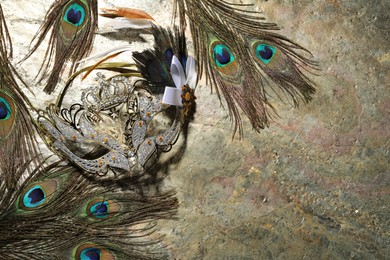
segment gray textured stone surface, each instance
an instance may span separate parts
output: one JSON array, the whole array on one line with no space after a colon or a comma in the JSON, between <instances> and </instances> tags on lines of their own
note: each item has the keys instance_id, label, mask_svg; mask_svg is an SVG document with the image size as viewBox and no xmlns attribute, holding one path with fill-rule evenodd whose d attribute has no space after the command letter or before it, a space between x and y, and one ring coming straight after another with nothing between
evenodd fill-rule
<instances>
[{"instance_id":1,"label":"gray textured stone surface","mask_svg":"<svg viewBox=\"0 0 390 260\"><path fill-rule=\"evenodd\" d=\"M198 112L190 134L190 145L183 161L171 174L169 180L177 189L181 204L178 223L167 223L175 229L168 237L172 242L175 257L182 259L265 259L269 258L288 259L384 259L389 253L390 131L390 55L390 29L389 2L379 1L368 4L364 1L348 1L343 3L338 1L257 1L257 10L262 10L268 21L275 22L282 28L281 33L309 49L320 63L321 71L318 76L312 77L318 86L314 101L295 110L277 101L277 108L280 118L275 118L270 127L259 134L253 133L247 123L244 140L231 140L230 124L225 112L216 103L217 98L205 86L198 91Z\"/></svg>"},{"instance_id":2,"label":"gray textured stone surface","mask_svg":"<svg viewBox=\"0 0 390 260\"><path fill-rule=\"evenodd\" d=\"M209 87L203 86L197 90L198 110L190 131L188 149L180 164L171 168L171 173L166 180L166 186L175 187L180 203L178 220L160 222L161 233L167 234L165 242L172 250L172 258L188 259L384 259L389 256L390 146L390 2L385 0L377 1L270 1L256 1L255 9L263 11L268 21L277 23L282 29L280 33L309 49L320 63L321 71L318 76L311 77L317 84L317 92L312 102L296 110L281 102L274 103L281 118L275 117L270 127L258 134L250 130L249 122L245 120L245 135L243 140L231 140L231 125L227 112L219 105L217 96L210 93ZM48 5L45 1L17 1L5 0L2 4L9 21L17 55L25 54L30 40L41 22ZM165 1L102 1L106 4L141 8L155 16L158 21L169 25L170 3ZM39 61L39 55L18 69L25 75L31 75ZM99 37L97 41L96 52L107 44L112 44L112 40ZM37 103L51 101L52 97L37 91Z\"/></svg>"}]
</instances>

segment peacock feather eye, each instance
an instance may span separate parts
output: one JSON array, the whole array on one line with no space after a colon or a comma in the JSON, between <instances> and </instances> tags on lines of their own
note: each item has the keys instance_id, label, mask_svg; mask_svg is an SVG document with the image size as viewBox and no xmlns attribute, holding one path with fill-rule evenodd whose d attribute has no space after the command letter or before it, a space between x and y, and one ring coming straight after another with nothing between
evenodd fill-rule
<instances>
[{"instance_id":1,"label":"peacock feather eye","mask_svg":"<svg viewBox=\"0 0 390 260\"><path fill-rule=\"evenodd\" d=\"M71 24L75 26L79 26L82 25L85 20L86 16L86 14L85 10L83 6L77 3L73 3L66 8L65 12L64 17L63 17L66 22Z\"/></svg>"},{"instance_id":2,"label":"peacock feather eye","mask_svg":"<svg viewBox=\"0 0 390 260\"><path fill-rule=\"evenodd\" d=\"M17 117L16 113L16 109L14 101L11 96L4 92L0 92L0 139L5 138L9 137L8 136L12 131L15 124L15 121Z\"/></svg>"},{"instance_id":3,"label":"peacock feather eye","mask_svg":"<svg viewBox=\"0 0 390 260\"><path fill-rule=\"evenodd\" d=\"M57 189L58 185L56 180L46 180L48 181L44 181L33 184L27 187L22 193L19 199L19 207L24 210L33 210L44 205Z\"/></svg>"},{"instance_id":4,"label":"peacock feather eye","mask_svg":"<svg viewBox=\"0 0 390 260\"><path fill-rule=\"evenodd\" d=\"M109 208L108 203L107 201L103 201L101 202L97 202L92 205L89 209L90 212L89 213L96 218L105 218L109 216Z\"/></svg>"},{"instance_id":5,"label":"peacock feather eye","mask_svg":"<svg viewBox=\"0 0 390 260\"><path fill-rule=\"evenodd\" d=\"M81 260L114 260L115 256L110 252L108 250L94 244L90 243L86 243L79 246L78 246L74 252L74 259Z\"/></svg>"},{"instance_id":6,"label":"peacock feather eye","mask_svg":"<svg viewBox=\"0 0 390 260\"><path fill-rule=\"evenodd\" d=\"M276 53L277 49L274 47L268 44L262 43L260 43L255 46L255 51L256 55L264 64L268 64L272 59Z\"/></svg>"},{"instance_id":7,"label":"peacock feather eye","mask_svg":"<svg viewBox=\"0 0 390 260\"><path fill-rule=\"evenodd\" d=\"M86 248L88 249L84 249L80 254L80 258L83 260L99 260L101 257L101 251L97 248Z\"/></svg>"},{"instance_id":8,"label":"peacock feather eye","mask_svg":"<svg viewBox=\"0 0 390 260\"><path fill-rule=\"evenodd\" d=\"M0 121L9 119L11 117L11 113L12 113L11 107L7 100L3 99L5 98L0 97Z\"/></svg>"},{"instance_id":9,"label":"peacock feather eye","mask_svg":"<svg viewBox=\"0 0 390 260\"><path fill-rule=\"evenodd\" d=\"M237 76L241 74L240 67L238 60L234 55L230 48L227 45L215 38L214 37L214 41L212 41L209 48L210 53L210 57L214 64L217 71L221 73L224 79L229 81L231 80L235 82L241 77Z\"/></svg>"},{"instance_id":10,"label":"peacock feather eye","mask_svg":"<svg viewBox=\"0 0 390 260\"><path fill-rule=\"evenodd\" d=\"M167 66L170 67L171 65L172 60L174 55L173 49L171 48L169 48L165 50L164 53L164 60Z\"/></svg>"},{"instance_id":11,"label":"peacock feather eye","mask_svg":"<svg viewBox=\"0 0 390 260\"><path fill-rule=\"evenodd\" d=\"M180 61L185 72L186 69L187 61L188 58L186 54L185 53L181 53L179 54L180 60Z\"/></svg>"},{"instance_id":12,"label":"peacock feather eye","mask_svg":"<svg viewBox=\"0 0 390 260\"><path fill-rule=\"evenodd\" d=\"M73 0L64 7L63 15L59 32L63 36L63 40L70 42L74 41L77 34L83 33L83 28L90 20L88 16L89 14L88 4L83 0Z\"/></svg>"},{"instance_id":13,"label":"peacock feather eye","mask_svg":"<svg viewBox=\"0 0 390 260\"><path fill-rule=\"evenodd\" d=\"M96 198L98 199L94 199L88 203L86 208L85 210L87 215L92 218L95 219L103 219L108 218L113 216L121 210L121 205L118 203L112 200L107 200L103 198Z\"/></svg>"},{"instance_id":14,"label":"peacock feather eye","mask_svg":"<svg viewBox=\"0 0 390 260\"><path fill-rule=\"evenodd\" d=\"M46 199L46 195L42 188L38 185L34 186L34 187L27 191L23 198L23 203L25 207L30 208L34 208L42 204Z\"/></svg>"},{"instance_id":15,"label":"peacock feather eye","mask_svg":"<svg viewBox=\"0 0 390 260\"><path fill-rule=\"evenodd\" d=\"M219 68L225 67L226 66L233 62L234 62L235 58L231 51L230 50L225 44L219 43L217 44L215 44L212 51L213 51L213 57L214 61Z\"/></svg>"}]
</instances>

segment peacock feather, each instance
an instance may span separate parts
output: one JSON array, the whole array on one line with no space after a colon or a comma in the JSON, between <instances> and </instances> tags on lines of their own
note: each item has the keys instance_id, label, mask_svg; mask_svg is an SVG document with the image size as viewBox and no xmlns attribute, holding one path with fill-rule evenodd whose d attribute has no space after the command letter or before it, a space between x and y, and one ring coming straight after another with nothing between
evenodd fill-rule
<instances>
[{"instance_id":1,"label":"peacock feather","mask_svg":"<svg viewBox=\"0 0 390 260\"><path fill-rule=\"evenodd\" d=\"M85 178L76 168L59 163L54 163L36 171L33 176L23 183L20 188L8 193L7 199L1 201L0 228L0 247L1 257L5 259L158 259L167 257L164 247L160 244L161 238L157 236L152 237L155 227L153 220L170 218L175 214L177 206L177 200L172 192L159 193L145 192L141 194L136 187L129 185L120 187L114 183L107 183L103 184Z\"/></svg>"},{"instance_id":2,"label":"peacock feather","mask_svg":"<svg viewBox=\"0 0 390 260\"><path fill-rule=\"evenodd\" d=\"M269 125L270 114L269 109L274 110L271 101L272 86L268 87L268 79L273 80L278 88L274 94L280 95L280 91L297 106L300 99L306 102L310 101L315 91L314 85L304 73L308 70L316 69L316 63L305 57L304 53L310 54L307 50L285 37L273 32L279 28L273 23L266 23L259 13L244 8L249 5L241 4L233 4L220 0L175 0L176 13L183 31L187 24L187 18L192 35L196 57L199 61L199 71L216 89L219 97L223 96L226 101L230 113L234 121L234 132L238 131L242 135L242 124L238 106L249 119L254 130L258 131Z\"/></svg>"},{"instance_id":3,"label":"peacock feather","mask_svg":"<svg viewBox=\"0 0 390 260\"><path fill-rule=\"evenodd\" d=\"M12 45L1 7L0 5L0 31L1 35L0 40L0 160L1 182L8 188L14 188L18 180L25 170L31 170L29 165L37 163L39 159L34 128L28 109L28 100L19 87L16 78L20 78L10 62L12 54Z\"/></svg>"},{"instance_id":4,"label":"peacock feather","mask_svg":"<svg viewBox=\"0 0 390 260\"><path fill-rule=\"evenodd\" d=\"M70 70L72 74L77 67L77 62L87 55L91 51L97 24L98 11L97 8L97 0L56 0L51 6L45 18L44 22L35 36L32 42L32 48L23 60L27 59L35 52L49 33L51 32L48 49L47 50L38 75L38 82L47 77L47 82L44 91L48 93L53 92L63 73L67 60L72 62Z\"/></svg>"}]
</instances>

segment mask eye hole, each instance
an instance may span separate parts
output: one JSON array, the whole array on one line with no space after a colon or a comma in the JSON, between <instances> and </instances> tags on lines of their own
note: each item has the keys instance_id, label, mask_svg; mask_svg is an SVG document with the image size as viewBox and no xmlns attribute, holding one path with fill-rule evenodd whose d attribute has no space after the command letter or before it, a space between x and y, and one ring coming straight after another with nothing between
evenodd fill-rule
<instances>
[{"instance_id":1,"label":"mask eye hole","mask_svg":"<svg viewBox=\"0 0 390 260\"><path fill-rule=\"evenodd\" d=\"M264 64L268 64L273 58L276 53L276 48L268 44L260 43L256 45L255 50L256 55Z\"/></svg>"}]
</instances>

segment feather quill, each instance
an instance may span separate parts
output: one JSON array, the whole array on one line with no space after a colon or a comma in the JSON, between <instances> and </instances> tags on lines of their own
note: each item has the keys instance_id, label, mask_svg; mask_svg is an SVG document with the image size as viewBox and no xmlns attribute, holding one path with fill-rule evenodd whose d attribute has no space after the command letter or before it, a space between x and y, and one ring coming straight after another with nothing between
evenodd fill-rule
<instances>
[{"instance_id":1,"label":"feather quill","mask_svg":"<svg viewBox=\"0 0 390 260\"><path fill-rule=\"evenodd\" d=\"M45 54L44 60L37 76L38 82L48 77L44 91L50 94L53 92L64 71L66 62L70 61L71 63L69 75L75 71L77 67L77 62L90 53L97 28L98 10L97 0L56 0L51 6L45 18L44 22L36 34L32 42L33 46L22 62L29 57L36 51L46 37L50 33L49 46Z\"/></svg>"},{"instance_id":2,"label":"feather quill","mask_svg":"<svg viewBox=\"0 0 390 260\"><path fill-rule=\"evenodd\" d=\"M216 90L219 97L224 96L231 116L234 121L234 133L238 132L242 135L242 124L238 106L249 119L255 131L259 131L269 125L270 114L269 109L274 110L271 104L267 78L274 81L279 89L276 92L277 96L281 90L287 98L291 98L294 105L298 105L300 99L306 102L310 101L315 91L314 85L304 73L308 70L316 69L316 62L304 57L303 53L311 54L307 50L285 37L273 32L279 29L276 24L264 22L259 13L245 9L249 5L241 4L234 4L221 0L175 0L176 9L175 14L179 20L182 31L187 27L187 17L192 36L196 57L199 62L199 71Z\"/></svg>"},{"instance_id":3,"label":"feather quill","mask_svg":"<svg viewBox=\"0 0 390 260\"><path fill-rule=\"evenodd\" d=\"M0 49L2 56L10 58L12 58L12 44L8 28L5 20L3 11L0 3Z\"/></svg>"}]
</instances>

